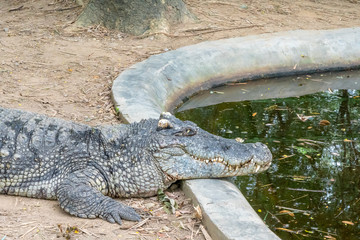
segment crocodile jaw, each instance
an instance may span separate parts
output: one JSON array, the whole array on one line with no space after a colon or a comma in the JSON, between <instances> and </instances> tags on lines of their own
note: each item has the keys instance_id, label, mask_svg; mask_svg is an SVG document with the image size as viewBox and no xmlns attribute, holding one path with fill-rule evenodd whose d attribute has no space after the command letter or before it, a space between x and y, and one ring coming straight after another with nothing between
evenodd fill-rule
<instances>
[{"instance_id":1,"label":"crocodile jaw","mask_svg":"<svg viewBox=\"0 0 360 240\"><path fill-rule=\"evenodd\" d=\"M187 149L176 147L172 149L167 149L161 153L155 154L155 156L163 172L167 174L172 179L177 180L184 179L207 178L215 178L237 176L259 173L268 169L271 163L272 157L271 153L265 144L257 143L241 144L234 141L230 144L235 144L230 150L232 154L227 154L225 150L221 152L214 148L212 152L200 151L197 148L197 153L191 148ZM222 139L225 141L233 141L228 139Z\"/></svg>"}]
</instances>

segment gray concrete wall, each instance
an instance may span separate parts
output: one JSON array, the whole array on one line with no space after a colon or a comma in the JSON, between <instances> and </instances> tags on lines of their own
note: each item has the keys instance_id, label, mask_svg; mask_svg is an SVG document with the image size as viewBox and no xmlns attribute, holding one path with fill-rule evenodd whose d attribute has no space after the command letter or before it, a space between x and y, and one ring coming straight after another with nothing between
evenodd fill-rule
<instances>
[{"instance_id":1,"label":"gray concrete wall","mask_svg":"<svg viewBox=\"0 0 360 240\"><path fill-rule=\"evenodd\" d=\"M179 105L184 98L191 96L200 90L208 89L225 83L269 77L321 71L355 68L360 66L360 28L343 29L322 31L296 31L243 37L202 43L153 56L146 60L131 67L120 74L113 84L112 93L115 104L125 122L132 122L147 118L158 118L160 113L164 111L173 112L175 107ZM201 179L185 181L183 190L200 205L204 215L204 224L214 239L277 239L276 235L269 230L236 187L226 181Z\"/></svg>"},{"instance_id":2,"label":"gray concrete wall","mask_svg":"<svg viewBox=\"0 0 360 240\"><path fill-rule=\"evenodd\" d=\"M261 78L269 76L277 76L335 69L344 69L360 65L360 28L343 29L322 31L295 31L234 38L202 43L177 49L166 53L152 56L148 59L133 66L121 73L114 82L112 90L115 104L120 111L124 121L132 122L151 117L156 118L161 111L173 111L175 107L182 103L182 99L191 96L200 90L206 89L229 82Z\"/></svg>"}]
</instances>

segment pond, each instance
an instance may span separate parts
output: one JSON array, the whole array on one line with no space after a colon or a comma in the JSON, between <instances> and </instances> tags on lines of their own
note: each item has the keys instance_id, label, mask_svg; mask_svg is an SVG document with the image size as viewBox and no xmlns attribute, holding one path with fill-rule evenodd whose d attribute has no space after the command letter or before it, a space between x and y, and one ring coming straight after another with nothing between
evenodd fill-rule
<instances>
[{"instance_id":1,"label":"pond","mask_svg":"<svg viewBox=\"0 0 360 240\"><path fill-rule=\"evenodd\" d=\"M258 100L246 100L238 102L227 102L214 105L195 108L196 104L189 103L193 108L176 113L181 120L191 120L207 131L228 138L242 138L246 142L262 142L267 144L273 153L273 163L268 171L255 175L239 177L232 179L268 226L282 239L360 239L360 93L360 72L348 72L346 73L336 73L318 74L287 78L256 81L213 89L194 98L199 103L208 104L220 96L223 102L232 94L244 99L263 98ZM279 87L290 81L291 94L284 88L279 92ZM271 88L275 88L270 96L278 98L268 98L264 96Z\"/></svg>"}]
</instances>

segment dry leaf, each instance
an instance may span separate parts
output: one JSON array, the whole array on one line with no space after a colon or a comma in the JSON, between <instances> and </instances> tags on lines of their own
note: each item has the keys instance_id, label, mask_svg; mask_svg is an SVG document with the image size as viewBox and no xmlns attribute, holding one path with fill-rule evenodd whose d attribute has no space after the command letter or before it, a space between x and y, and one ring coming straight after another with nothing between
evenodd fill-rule
<instances>
[{"instance_id":1,"label":"dry leaf","mask_svg":"<svg viewBox=\"0 0 360 240\"><path fill-rule=\"evenodd\" d=\"M291 216L291 217L295 217L294 213L288 210L282 210L278 213L285 213Z\"/></svg>"},{"instance_id":2,"label":"dry leaf","mask_svg":"<svg viewBox=\"0 0 360 240\"><path fill-rule=\"evenodd\" d=\"M276 228L276 230L279 230L293 233L296 231L284 228Z\"/></svg>"},{"instance_id":3,"label":"dry leaf","mask_svg":"<svg viewBox=\"0 0 360 240\"><path fill-rule=\"evenodd\" d=\"M199 205L195 207L194 206L195 214L195 218L201 220L202 220L202 212L200 206Z\"/></svg>"},{"instance_id":4,"label":"dry leaf","mask_svg":"<svg viewBox=\"0 0 360 240\"><path fill-rule=\"evenodd\" d=\"M178 217L182 216L182 213L179 211L175 211L175 216Z\"/></svg>"},{"instance_id":5,"label":"dry leaf","mask_svg":"<svg viewBox=\"0 0 360 240\"><path fill-rule=\"evenodd\" d=\"M257 112L256 112L252 114L252 117L255 117L257 114Z\"/></svg>"},{"instance_id":6,"label":"dry leaf","mask_svg":"<svg viewBox=\"0 0 360 240\"><path fill-rule=\"evenodd\" d=\"M295 156L295 154L291 154L293 155L284 155L280 158L277 160L281 160L292 157L293 156Z\"/></svg>"},{"instance_id":7,"label":"dry leaf","mask_svg":"<svg viewBox=\"0 0 360 240\"><path fill-rule=\"evenodd\" d=\"M336 240L336 238L328 235L325 235L324 238L332 240Z\"/></svg>"},{"instance_id":8,"label":"dry leaf","mask_svg":"<svg viewBox=\"0 0 360 240\"><path fill-rule=\"evenodd\" d=\"M342 223L349 225L354 225L354 223L350 221L342 221Z\"/></svg>"},{"instance_id":9,"label":"dry leaf","mask_svg":"<svg viewBox=\"0 0 360 240\"><path fill-rule=\"evenodd\" d=\"M321 120L319 123L320 126L327 126L331 124L328 120Z\"/></svg>"}]
</instances>

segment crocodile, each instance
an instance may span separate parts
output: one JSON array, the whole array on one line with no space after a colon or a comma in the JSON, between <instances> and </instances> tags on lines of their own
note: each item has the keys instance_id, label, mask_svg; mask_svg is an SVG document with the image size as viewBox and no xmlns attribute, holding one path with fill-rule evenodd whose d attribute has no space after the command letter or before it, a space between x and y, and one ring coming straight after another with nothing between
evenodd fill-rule
<instances>
[{"instance_id":1,"label":"crocodile","mask_svg":"<svg viewBox=\"0 0 360 240\"><path fill-rule=\"evenodd\" d=\"M20 110L0 108L0 193L11 195L58 200L60 207L71 215L83 218L101 218L110 222L121 224L122 220L140 221L140 215L132 208L114 199L128 197L144 197L156 195L159 189L164 190L177 180L201 178L216 178L251 174L261 172L269 168L272 158L271 152L264 143L241 143L233 139L227 139L207 133L191 121L182 121L169 113L162 113L158 119L147 119L136 123L98 126L93 127L83 124Z\"/></svg>"}]
</instances>

